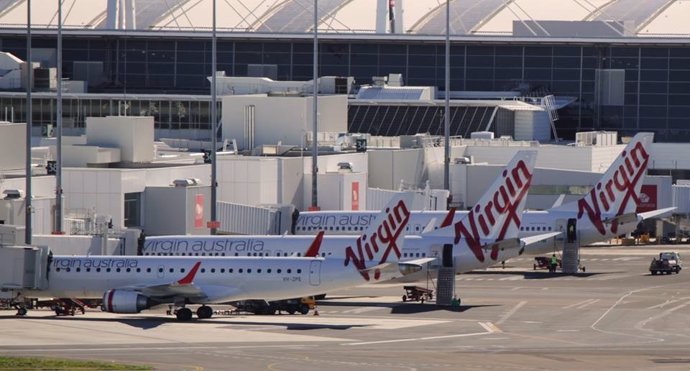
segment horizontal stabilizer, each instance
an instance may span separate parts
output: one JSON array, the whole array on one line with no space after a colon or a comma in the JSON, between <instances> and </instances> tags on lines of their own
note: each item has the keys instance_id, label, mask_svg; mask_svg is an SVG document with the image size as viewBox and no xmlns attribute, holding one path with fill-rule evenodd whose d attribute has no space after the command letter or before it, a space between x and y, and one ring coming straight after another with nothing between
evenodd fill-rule
<instances>
[{"instance_id":1,"label":"horizontal stabilizer","mask_svg":"<svg viewBox=\"0 0 690 371\"><path fill-rule=\"evenodd\" d=\"M638 214L641 219L642 220L646 220L652 218L666 216L671 213L677 209L677 207L668 207L670 208L666 208L645 212L643 212Z\"/></svg>"},{"instance_id":2,"label":"horizontal stabilizer","mask_svg":"<svg viewBox=\"0 0 690 371\"><path fill-rule=\"evenodd\" d=\"M434 257L432 258L424 258L407 261L399 262L399 270L403 275L407 275L415 273L423 270L425 265L429 263L433 262L438 259Z\"/></svg>"},{"instance_id":3,"label":"horizontal stabilizer","mask_svg":"<svg viewBox=\"0 0 690 371\"><path fill-rule=\"evenodd\" d=\"M522 242L523 246L527 246L559 235L563 233L561 232L552 232L548 233L542 234L532 236L524 237L519 240Z\"/></svg>"},{"instance_id":4,"label":"horizontal stabilizer","mask_svg":"<svg viewBox=\"0 0 690 371\"><path fill-rule=\"evenodd\" d=\"M623 224L630 223L638 221L638 214L634 212L630 213L626 213L612 218L607 218L602 221L606 224Z\"/></svg>"}]
</instances>

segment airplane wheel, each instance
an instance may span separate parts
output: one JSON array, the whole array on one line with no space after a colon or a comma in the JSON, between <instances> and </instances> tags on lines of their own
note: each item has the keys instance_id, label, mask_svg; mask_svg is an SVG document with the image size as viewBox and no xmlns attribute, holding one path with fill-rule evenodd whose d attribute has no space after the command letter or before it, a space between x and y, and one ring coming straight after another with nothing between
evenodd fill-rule
<instances>
[{"instance_id":1,"label":"airplane wheel","mask_svg":"<svg viewBox=\"0 0 690 371\"><path fill-rule=\"evenodd\" d=\"M204 305L204 306L199 307L196 312L199 319L207 319L212 317L213 313L212 308Z\"/></svg>"},{"instance_id":2,"label":"airplane wheel","mask_svg":"<svg viewBox=\"0 0 690 371\"><path fill-rule=\"evenodd\" d=\"M177 310L176 314L177 320L182 321L187 321L191 320L192 316L192 311L188 308L181 308Z\"/></svg>"},{"instance_id":3,"label":"airplane wheel","mask_svg":"<svg viewBox=\"0 0 690 371\"><path fill-rule=\"evenodd\" d=\"M25 316L27 313L27 309L22 307L20 308L18 308L17 313L18 316Z\"/></svg>"},{"instance_id":4,"label":"airplane wheel","mask_svg":"<svg viewBox=\"0 0 690 371\"><path fill-rule=\"evenodd\" d=\"M302 313L300 314L305 315L309 313L309 306L305 304L301 304L298 309L299 313Z\"/></svg>"}]
</instances>

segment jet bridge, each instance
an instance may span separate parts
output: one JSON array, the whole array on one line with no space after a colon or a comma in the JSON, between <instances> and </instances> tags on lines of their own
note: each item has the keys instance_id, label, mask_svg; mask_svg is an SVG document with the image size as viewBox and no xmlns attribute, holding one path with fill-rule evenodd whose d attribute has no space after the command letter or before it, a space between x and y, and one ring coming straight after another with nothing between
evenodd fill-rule
<instances>
[{"instance_id":1,"label":"jet bridge","mask_svg":"<svg viewBox=\"0 0 690 371\"><path fill-rule=\"evenodd\" d=\"M46 289L48 285L48 270L52 256L49 247L17 246L0 246L0 291L5 297L8 292L27 289L38 290Z\"/></svg>"}]
</instances>

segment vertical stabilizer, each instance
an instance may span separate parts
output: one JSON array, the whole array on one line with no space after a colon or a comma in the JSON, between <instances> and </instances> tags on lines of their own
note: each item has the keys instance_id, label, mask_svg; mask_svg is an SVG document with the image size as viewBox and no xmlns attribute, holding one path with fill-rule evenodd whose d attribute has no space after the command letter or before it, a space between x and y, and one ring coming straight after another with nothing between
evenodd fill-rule
<instances>
[{"instance_id":1,"label":"vertical stabilizer","mask_svg":"<svg viewBox=\"0 0 690 371\"><path fill-rule=\"evenodd\" d=\"M355 243L346 248L344 266L353 265L366 281L370 281L373 272L373 280L381 280L381 271L376 269L372 272L368 270L391 262L397 263L400 256L405 234L410 218L410 206L414 196L409 193L402 193L394 196L391 200L377 216L364 233L358 237Z\"/></svg>"}]
</instances>

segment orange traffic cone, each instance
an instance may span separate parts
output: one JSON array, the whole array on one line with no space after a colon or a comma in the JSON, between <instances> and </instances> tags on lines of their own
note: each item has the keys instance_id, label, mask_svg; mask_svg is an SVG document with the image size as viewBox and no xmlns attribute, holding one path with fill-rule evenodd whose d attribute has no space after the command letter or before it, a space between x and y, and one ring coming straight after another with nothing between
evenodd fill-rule
<instances>
[{"instance_id":1,"label":"orange traffic cone","mask_svg":"<svg viewBox=\"0 0 690 371\"><path fill-rule=\"evenodd\" d=\"M318 308L316 305L314 308L314 316L319 316Z\"/></svg>"}]
</instances>

